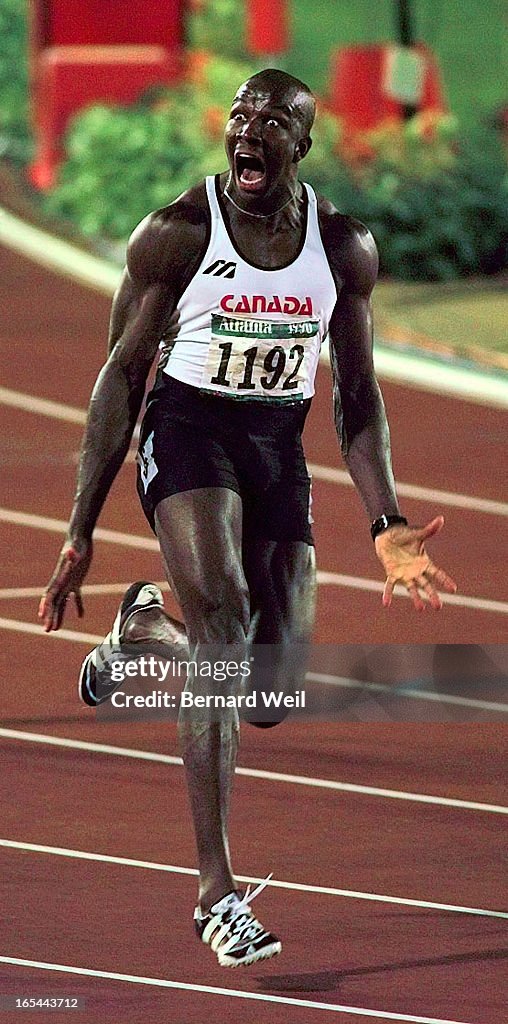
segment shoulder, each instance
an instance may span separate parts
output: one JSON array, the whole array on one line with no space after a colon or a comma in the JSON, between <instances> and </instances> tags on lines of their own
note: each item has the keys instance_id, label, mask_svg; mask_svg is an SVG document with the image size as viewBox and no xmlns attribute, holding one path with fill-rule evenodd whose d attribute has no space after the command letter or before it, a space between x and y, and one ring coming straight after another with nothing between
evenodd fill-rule
<instances>
[{"instance_id":1,"label":"shoulder","mask_svg":"<svg viewBox=\"0 0 508 1024\"><path fill-rule=\"evenodd\" d=\"M333 274L342 287L360 294L370 295L377 278L379 261L376 244L371 232L362 222L351 216L340 213L330 201L318 195L318 216L324 248Z\"/></svg>"},{"instance_id":2,"label":"shoulder","mask_svg":"<svg viewBox=\"0 0 508 1024\"><path fill-rule=\"evenodd\" d=\"M178 197L174 202L147 215L134 230L129 240L127 252L127 265L130 277L144 283L155 283L167 278L168 272L172 277L184 271L199 258L209 233L210 216L205 183L201 182Z\"/></svg>"}]
</instances>

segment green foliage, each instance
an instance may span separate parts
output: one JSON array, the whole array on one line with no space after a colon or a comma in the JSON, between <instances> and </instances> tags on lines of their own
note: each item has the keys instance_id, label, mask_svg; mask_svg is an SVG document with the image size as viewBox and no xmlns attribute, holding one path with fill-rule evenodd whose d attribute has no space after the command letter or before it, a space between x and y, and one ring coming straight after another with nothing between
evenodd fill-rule
<instances>
[{"instance_id":1,"label":"green foliage","mask_svg":"<svg viewBox=\"0 0 508 1024\"><path fill-rule=\"evenodd\" d=\"M129 107L91 107L73 119L66 141L67 158L61 170L57 186L45 199L45 207L48 213L66 217L76 222L87 236L101 235L110 239L124 239L149 211L168 204L182 192L203 177L226 167L223 139L223 129L229 105L239 83L249 76L249 68L238 63L211 60L199 73L199 82L172 90L152 89L138 105Z\"/></svg>"},{"instance_id":2,"label":"green foliage","mask_svg":"<svg viewBox=\"0 0 508 1024\"><path fill-rule=\"evenodd\" d=\"M486 131L461 139L454 118L419 114L405 125L389 123L361 138L341 142L341 148L348 158L347 166L337 157L337 135L333 133L333 118L306 162L306 175L340 210L366 223L374 235L379 249L381 273L403 280L445 281L474 274L492 274L504 269L508 262L508 172L505 153L495 133ZM316 175L310 157L317 148Z\"/></svg>"},{"instance_id":3,"label":"green foliage","mask_svg":"<svg viewBox=\"0 0 508 1024\"><path fill-rule=\"evenodd\" d=\"M504 269L508 263L508 174L505 154L499 141L493 134L484 133L482 137L464 139L456 138L453 146L432 164L428 159L414 160L414 153L401 159L389 159L385 152L378 156L356 183L354 192L344 196L342 208L368 224L379 246L382 273L404 280L446 281L473 274L491 274Z\"/></svg>"},{"instance_id":4,"label":"green foliage","mask_svg":"<svg viewBox=\"0 0 508 1024\"><path fill-rule=\"evenodd\" d=\"M23 162L29 158L31 151L27 104L27 51L26 0L0 0L0 156L7 156L14 161Z\"/></svg>"},{"instance_id":5,"label":"green foliage","mask_svg":"<svg viewBox=\"0 0 508 1024\"><path fill-rule=\"evenodd\" d=\"M244 0L194 0L194 10L190 17L190 40L193 46L209 52L227 54L229 59L245 59L244 25L245 21L245 5Z\"/></svg>"}]
</instances>

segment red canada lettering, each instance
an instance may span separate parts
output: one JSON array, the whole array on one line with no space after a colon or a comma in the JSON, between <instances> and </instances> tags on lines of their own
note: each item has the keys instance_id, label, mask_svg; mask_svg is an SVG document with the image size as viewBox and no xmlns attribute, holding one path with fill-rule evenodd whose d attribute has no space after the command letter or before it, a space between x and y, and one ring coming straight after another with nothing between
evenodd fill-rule
<instances>
[{"instance_id":1,"label":"red canada lettering","mask_svg":"<svg viewBox=\"0 0 508 1024\"><path fill-rule=\"evenodd\" d=\"M220 308L227 313L261 313L276 314L280 313L292 315L305 316L313 316L313 303L311 296L306 296L303 301L295 296L283 296L273 295L269 297L261 295L254 295L250 297L244 294L240 296L229 294L222 297L220 301Z\"/></svg>"}]
</instances>

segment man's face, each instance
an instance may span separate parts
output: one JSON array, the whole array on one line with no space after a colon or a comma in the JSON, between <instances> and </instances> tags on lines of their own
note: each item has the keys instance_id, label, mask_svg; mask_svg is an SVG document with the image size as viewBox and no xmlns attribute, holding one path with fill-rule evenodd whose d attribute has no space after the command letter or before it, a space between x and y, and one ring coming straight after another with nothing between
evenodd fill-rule
<instances>
[{"instance_id":1,"label":"man's face","mask_svg":"<svg viewBox=\"0 0 508 1024\"><path fill-rule=\"evenodd\" d=\"M294 95L290 92L273 93L246 83L238 92L233 101L230 117L225 127L225 147L235 186L240 193L251 195L266 196L273 192L279 184L294 180L297 164L305 144L305 133L298 110L294 103Z\"/></svg>"}]
</instances>

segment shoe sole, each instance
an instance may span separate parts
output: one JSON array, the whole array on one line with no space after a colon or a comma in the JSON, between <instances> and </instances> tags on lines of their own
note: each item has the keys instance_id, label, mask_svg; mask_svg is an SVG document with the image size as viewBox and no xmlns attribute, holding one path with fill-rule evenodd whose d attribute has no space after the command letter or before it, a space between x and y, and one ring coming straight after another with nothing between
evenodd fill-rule
<instances>
[{"instance_id":1,"label":"shoe sole","mask_svg":"<svg viewBox=\"0 0 508 1024\"><path fill-rule=\"evenodd\" d=\"M282 944L278 942L256 953L244 958L240 960L228 957L226 953L222 959L219 955L218 960L219 965L223 967L234 968L241 966L248 966L254 963L272 958L280 954L282 950Z\"/></svg>"}]
</instances>

